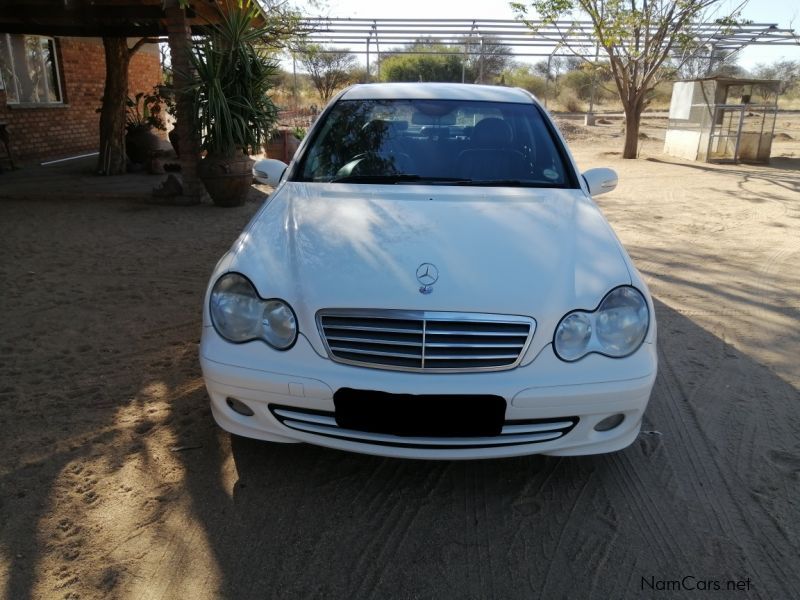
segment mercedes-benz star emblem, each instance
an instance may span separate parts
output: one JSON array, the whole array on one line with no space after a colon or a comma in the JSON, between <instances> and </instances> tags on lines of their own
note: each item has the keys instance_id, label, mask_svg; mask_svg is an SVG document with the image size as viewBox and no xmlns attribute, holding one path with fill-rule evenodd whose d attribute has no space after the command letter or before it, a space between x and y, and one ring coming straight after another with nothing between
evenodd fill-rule
<instances>
[{"instance_id":1,"label":"mercedes-benz star emblem","mask_svg":"<svg viewBox=\"0 0 800 600\"><path fill-rule=\"evenodd\" d=\"M437 267L430 263L423 263L417 268L416 275L417 279L421 286L419 289L420 293L425 294L430 294L433 290L433 285L437 282L439 275Z\"/></svg>"}]
</instances>

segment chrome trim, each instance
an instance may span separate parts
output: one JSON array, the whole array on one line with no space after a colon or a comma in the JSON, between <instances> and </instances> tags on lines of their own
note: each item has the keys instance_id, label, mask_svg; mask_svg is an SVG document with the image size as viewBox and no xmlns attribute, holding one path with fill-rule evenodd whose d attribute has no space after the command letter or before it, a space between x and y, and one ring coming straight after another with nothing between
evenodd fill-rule
<instances>
[{"instance_id":1,"label":"chrome trim","mask_svg":"<svg viewBox=\"0 0 800 600\"><path fill-rule=\"evenodd\" d=\"M482 446L502 441L503 444L521 444L548 441L563 437L563 432L557 431L539 432L488 437L480 437L460 438L456 437L440 438L418 437L401 437L388 434L375 433L344 429L334 429L325 426L286 419L282 423L289 428L311 433L325 435L336 434L352 441L365 442L393 442L402 441L403 443L445 448L456 445L465 446Z\"/></svg>"},{"instance_id":2,"label":"chrome trim","mask_svg":"<svg viewBox=\"0 0 800 600\"><path fill-rule=\"evenodd\" d=\"M555 440L568 435L578 423L578 417L565 417L553 420L513 421L506 421L500 434L496 436L442 437L414 436L405 436L340 428L336 422L334 412L307 409L278 405L269 405L269 409L281 424L290 429L310 434L346 440L351 442L393 446L401 446L431 449L485 448L538 443Z\"/></svg>"},{"instance_id":3,"label":"chrome trim","mask_svg":"<svg viewBox=\"0 0 800 600\"><path fill-rule=\"evenodd\" d=\"M286 419L295 419L299 417L304 420L313 423L334 427L338 427L334 416L315 414L305 412L301 413L296 413L292 411L283 409L274 409L274 413L278 416L283 417Z\"/></svg>"},{"instance_id":4,"label":"chrome trim","mask_svg":"<svg viewBox=\"0 0 800 600\"><path fill-rule=\"evenodd\" d=\"M504 425L500 435L529 433L540 432L546 432L571 428L575 424L571 421L559 421L555 422L541 423L509 424Z\"/></svg>"},{"instance_id":5,"label":"chrome trim","mask_svg":"<svg viewBox=\"0 0 800 600\"><path fill-rule=\"evenodd\" d=\"M536 330L536 320L530 317L519 315L504 315L485 313L401 310L387 309L321 309L316 314L315 318L319 335L329 357L332 361L353 366L385 370L432 373L457 373L499 371L514 369L521 363L530 345ZM431 346L426 346L427 339L443 335L506 337L521 336L511 332L460 331L457 326L445 330L429 329L427 324L432 321L461 321L465 323L504 323L514 325L525 324L529 326L528 335L515 361L509 364L498 366L447 368L425 366L425 360L476 360L507 359L509 355L483 356L459 356L450 358L449 355L426 355L426 348L441 348L449 346L446 342L431 342ZM351 325L336 326L335 328L353 331L370 331L386 333L413 334L422 335L422 343L397 341L397 345L421 349L422 356L381 351L365 351L338 349L355 355L360 353L412 359L421 358L421 367L411 367L396 365L387 365L342 358L335 355L331 346L335 349L337 338L342 341L341 336L331 336L333 343L329 344L322 321L323 317L341 317L417 321L421 323L421 329L405 329L392 327L378 328L361 328ZM512 345L495 344L491 345L463 344L462 347L504 348ZM353 339L357 342L380 344L380 342L367 339Z\"/></svg>"}]
</instances>

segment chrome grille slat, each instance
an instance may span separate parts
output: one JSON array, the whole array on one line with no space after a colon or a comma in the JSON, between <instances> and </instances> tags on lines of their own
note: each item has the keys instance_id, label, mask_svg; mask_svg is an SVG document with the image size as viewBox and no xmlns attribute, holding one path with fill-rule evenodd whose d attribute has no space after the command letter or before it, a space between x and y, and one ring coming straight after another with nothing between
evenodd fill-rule
<instances>
[{"instance_id":1,"label":"chrome grille slat","mask_svg":"<svg viewBox=\"0 0 800 600\"><path fill-rule=\"evenodd\" d=\"M535 321L529 317L471 313L360 309L326 309L317 313L317 325L329 355L333 361L365 367L412 371L457 372L510 369L516 367L522 359L535 330Z\"/></svg>"},{"instance_id":2,"label":"chrome grille slat","mask_svg":"<svg viewBox=\"0 0 800 600\"><path fill-rule=\"evenodd\" d=\"M415 437L401 438L387 434L372 433L343 429L334 429L330 427L286 419L282 423L290 428L310 433L338 435L354 441L381 443L402 441L406 444L423 445L429 447L474 446L483 446L498 442L498 438L431 438ZM531 443L550 441L562 437L563 433L558 431L556 432L537 432L504 436L502 443L507 445Z\"/></svg>"},{"instance_id":3,"label":"chrome grille slat","mask_svg":"<svg viewBox=\"0 0 800 600\"><path fill-rule=\"evenodd\" d=\"M297 413L293 411L284 409L275 409L274 412L277 416L289 419L300 417L304 421L312 423L324 425L332 427L337 427L336 420L333 415L322 415L305 412L301 413Z\"/></svg>"},{"instance_id":4,"label":"chrome grille slat","mask_svg":"<svg viewBox=\"0 0 800 600\"><path fill-rule=\"evenodd\" d=\"M348 347L341 347L330 345L331 350L339 350L343 352L355 354L360 354L392 357L405 358L421 358L423 353L416 354L412 354L396 352L392 352L373 350L367 350Z\"/></svg>"},{"instance_id":5,"label":"chrome grille slat","mask_svg":"<svg viewBox=\"0 0 800 600\"><path fill-rule=\"evenodd\" d=\"M505 424L502 429L502 434L519 434L539 432L546 432L570 428L573 424L573 421L560 421L556 422L537 423L515 424Z\"/></svg>"},{"instance_id":6,"label":"chrome grille slat","mask_svg":"<svg viewBox=\"0 0 800 600\"><path fill-rule=\"evenodd\" d=\"M490 354L462 355L455 354L449 355L426 355L425 357L426 361L437 360L497 360L516 359L519 354L513 353L515 354L500 354L494 355Z\"/></svg>"},{"instance_id":7,"label":"chrome grille slat","mask_svg":"<svg viewBox=\"0 0 800 600\"><path fill-rule=\"evenodd\" d=\"M478 343L470 344L461 343L457 344L457 347L462 348L506 348L519 349L524 345L524 341L519 343L499 344L501 343L488 343L482 344ZM426 339L425 348L452 348L455 344L444 342L428 342Z\"/></svg>"},{"instance_id":8,"label":"chrome grille slat","mask_svg":"<svg viewBox=\"0 0 800 600\"><path fill-rule=\"evenodd\" d=\"M328 329L338 329L352 331L360 331L398 333L416 333L421 334L422 330L396 328L380 327L369 328L371 327L351 325L330 325Z\"/></svg>"},{"instance_id":9,"label":"chrome grille slat","mask_svg":"<svg viewBox=\"0 0 800 600\"><path fill-rule=\"evenodd\" d=\"M507 337L526 337L526 334L521 334L517 332L489 332L485 331L451 330L426 330L427 335L452 335L475 336Z\"/></svg>"},{"instance_id":10,"label":"chrome grille slat","mask_svg":"<svg viewBox=\"0 0 800 600\"><path fill-rule=\"evenodd\" d=\"M389 341L385 340L378 341L378 338L366 338L335 336L328 335L327 338L329 342L346 342L372 344L387 344L403 346L422 347L423 344L421 340L417 342L394 340Z\"/></svg>"},{"instance_id":11,"label":"chrome grille slat","mask_svg":"<svg viewBox=\"0 0 800 600\"><path fill-rule=\"evenodd\" d=\"M313 410L276 405L270 405L269 410L285 426L300 432L337 438L362 443L392 446L410 446L422 448L470 448L508 446L522 444L542 443L558 439L568 434L578 422L578 417L565 417L557 419L549 419L522 421L505 421L500 435L487 437L443 437L401 436L385 433L378 433L340 428L336 423L335 412Z\"/></svg>"}]
</instances>

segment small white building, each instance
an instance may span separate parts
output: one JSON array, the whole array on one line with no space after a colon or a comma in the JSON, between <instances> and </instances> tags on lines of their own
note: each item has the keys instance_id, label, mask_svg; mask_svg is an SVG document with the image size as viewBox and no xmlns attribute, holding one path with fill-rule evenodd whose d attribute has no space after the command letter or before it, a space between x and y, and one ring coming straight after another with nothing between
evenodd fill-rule
<instances>
[{"instance_id":1,"label":"small white building","mask_svg":"<svg viewBox=\"0 0 800 600\"><path fill-rule=\"evenodd\" d=\"M777 109L780 81L732 78L728 77L713 77L702 79L678 81L673 87L664 151L668 155L686 159L707 162L769 162Z\"/></svg>"}]
</instances>

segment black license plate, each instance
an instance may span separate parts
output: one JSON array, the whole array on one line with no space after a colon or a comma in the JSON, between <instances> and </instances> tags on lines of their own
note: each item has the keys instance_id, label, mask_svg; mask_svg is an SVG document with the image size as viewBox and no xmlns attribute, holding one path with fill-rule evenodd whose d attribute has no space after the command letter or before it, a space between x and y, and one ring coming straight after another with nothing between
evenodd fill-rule
<instances>
[{"instance_id":1,"label":"black license plate","mask_svg":"<svg viewBox=\"0 0 800 600\"><path fill-rule=\"evenodd\" d=\"M473 437L496 436L500 434L505 420L506 402L503 397L492 395L426 395L394 394L377 391L342 388L334 392L335 417L338 426L345 429L402 436L441 437Z\"/></svg>"}]
</instances>

